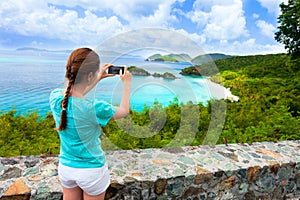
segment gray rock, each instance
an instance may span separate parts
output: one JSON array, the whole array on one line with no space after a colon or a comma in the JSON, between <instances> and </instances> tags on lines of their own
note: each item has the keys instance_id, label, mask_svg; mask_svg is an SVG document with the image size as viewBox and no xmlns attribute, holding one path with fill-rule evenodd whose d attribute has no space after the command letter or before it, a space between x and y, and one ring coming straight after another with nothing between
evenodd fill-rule
<instances>
[{"instance_id":1,"label":"gray rock","mask_svg":"<svg viewBox=\"0 0 300 200\"><path fill-rule=\"evenodd\" d=\"M22 172L22 170L20 168L16 167L12 167L10 168L9 168L6 170L4 172L1 176L0 179L0 181L2 181L13 178L17 178L21 176Z\"/></svg>"},{"instance_id":2,"label":"gray rock","mask_svg":"<svg viewBox=\"0 0 300 200\"><path fill-rule=\"evenodd\" d=\"M14 158L4 158L2 159L1 160L1 164L6 165L14 165L19 163L19 160L18 160Z\"/></svg>"},{"instance_id":3,"label":"gray rock","mask_svg":"<svg viewBox=\"0 0 300 200\"><path fill-rule=\"evenodd\" d=\"M24 162L26 167L28 168L36 166L37 163L39 163L39 160L38 159L35 159L31 160L27 160Z\"/></svg>"}]
</instances>

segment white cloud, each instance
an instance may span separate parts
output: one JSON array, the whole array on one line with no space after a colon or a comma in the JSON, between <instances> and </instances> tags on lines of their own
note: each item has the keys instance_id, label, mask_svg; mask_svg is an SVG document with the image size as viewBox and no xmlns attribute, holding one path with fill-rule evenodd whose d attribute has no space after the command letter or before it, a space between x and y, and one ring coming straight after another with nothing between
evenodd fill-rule
<instances>
[{"instance_id":1,"label":"white cloud","mask_svg":"<svg viewBox=\"0 0 300 200\"><path fill-rule=\"evenodd\" d=\"M246 29L246 22L243 9L242 0L229 0L225 1L221 0L215 0L211 1L207 0L196 0L193 6L193 11L189 12L186 16L191 19L194 23L197 23L199 27L203 27L203 32L208 39L225 40L230 40L238 38L242 36L247 36L248 33Z\"/></svg>"},{"instance_id":2,"label":"white cloud","mask_svg":"<svg viewBox=\"0 0 300 200\"><path fill-rule=\"evenodd\" d=\"M277 16L280 12L280 8L279 6L282 2L286 3L289 1L287 0L257 0L261 5L263 7L267 8L268 12L271 13L275 13Z\"/></svg>"},{"instance_id":3,"label":"white cloud","mask_svg":"<svg viewBox=\"0 0 300 200\"><path fill-rule=\"evenodd\" d=\"M105 11L110 10L115 15L129 23L129 28L134 29L142 27L166 27L169 22L176 20L175 16L170 15L171 8L173 4L177 1L181 3L184 0L163 0L165 1L157 0L149 0L145 1L135 0L126 1L122 0L101 0L101 5L98 0L93 0L87 1L77 0L73 1L65 0L49 0L52 4L63 5L70 7L81 6L82 8L94 11Z\"/></svg>"},{"instance_id":4,"label":"white cloud","mask_svg":"<svg viewBox=\"0 0 300 200\"><path fill-rule=\"evenodd\" d=\"M251 16L254 16L252 17L256 19L259 18L259 15L256 13L255 13Z\"/></svg>"},{"instance_id":5,"label":"white cloud","mask_svg":"<svg viewBox=\"0 0 300 200\"><path fill-rule=\"evenodd\" d=\"M45 44L43 42L33 41L31 43L32 46L43 46Z\"/></svg>"},{"instance_id":6,"label":"white cloud","mask_svg":"<svg viewBox=\"0 0 300 200\"><path fill-rule=\"evenodd\" d=\"M261 31L265 36L274 37L274 33L276 29L272 24L270 24L263 20L258 20L257 22L256 20L256 25Z\"/></svg>"},{"instance_id":7,"label":"white cloud","mask_svg":"<svg viewBox=\"0 0 300 200\"><path fill-rule=\"evenodd\" d=\"M199 45L201 46L201 45L205 44L206 40L206 39L205 35L201 34L203 35L200 35L196 33L189 33L183 29L178 29L180 30L174 30L186 36L195 42Z\"/></svg>"},{"instance_id":8,"label":"white cloud","mask_svg":"<svg viewBox=\"0 0 300 200\"><path fill-rule=\"evenodd\" d=\"M177 20L175 16L170 14L171 12L172 4L176 1L170 0L168 1L161 1L157 8L153 13L153 14L146 16L140 16L132 15L126 18L129 22L129 24L132 29L150 27L156 27L165 28L169 27L169 24Z\"/></svg>"},{"instance_id":9,"label":"white cloud","mask_svg":"<svg viewBox=\"0 0 300 200\"><path fill-rule=\"evenodd\" d=\"M70 41L76 44L91 44L98 43L111 36L125 31L145 27L168 27L170 23L177 18L171 15L172 4L177 0L168 0L162 1L158 0L146 1L133 0L129 1L120 1L102 0L100 5L98 0L82 1L76 0L74 1L58 0L38 1L32 0L9 0L0 2L0 28L22 35L29 36L39 36L47 38L65 40ZM105 16L100 16L96 14L102 11L110 11L113 15ZM77 5L84 9L84 13L79 13L75 8Z\"/></svg>"},{"instance_id":10,"label":"white cloud","mask_svg":"<svg viewBox=\"0 0 300 200\"><path fill-rule=\"evenodd\" d=\"M186 14L188 15L186 15L190 20L198 25L198 27L203 28L207 23L210 18L211 14L200 10L195 10L193 11Z\"/></svg>"},{"instance_id":11,"label":"white cloud","mask_svg":"<svg viewBox=\"0 0 300 200\"><path fill-rule=\"evenodd\" d=\"M281 53L286 52L283 45L279 44L269 44L265 45L261 44L258 44L254 38L250 38L250 39L243 41L236 41L232 43L220 43L220 46L214 47L216 46L208 46L205 51L212 52L219 52L232 55L255 55L262 54Z\"/></svg>"},{"instance_id":12,"label":"white cloud","mask_svg":"<svg viewBox=\"0 0 300 200\"><path fill-rule=\"evenodd\" d=\"M108 17L98 17L91 11L85 10L83 19L79 17L77 12L73 10L64 10L49 6L45 3L38 3L38 5L29 1L15 1L7 2L6 6L3 2L0 3L1 10L0 14L1 16L0 27L6 27L9 31L28 36L40 36L53 39L60 39L75 42L73 43L89 44L96 43L116 32L124 30L121 23L116 16Z\"/></svg>"}]
</instances>

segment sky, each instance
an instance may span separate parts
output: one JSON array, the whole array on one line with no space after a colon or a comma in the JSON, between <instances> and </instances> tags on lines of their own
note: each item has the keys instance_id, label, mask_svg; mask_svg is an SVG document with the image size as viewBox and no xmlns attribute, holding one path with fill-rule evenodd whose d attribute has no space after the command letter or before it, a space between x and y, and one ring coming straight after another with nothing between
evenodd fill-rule
<instances>
[{"instance_id":1,"label":"sky","mask_svg":"<svg viewBox=\"0 0 300 200\"><path fill-rule=\"evenodd\" d=\"M30 47L55 50L60 49L72 49L83 46L96 47L113 38L123 34L131 35L130 33L137 30L155 30L160 29L179 34L200 46L205 53L221 53L233 55L249 55L279 53L286 52L283 46L274 39L274 34L278 28L277 19L280 13L279 4L283 2L287 3L287 0L130 0L126 1L122 0L14 0L1 0L0 5L0 49L14 49L22 47ZM138 43L151 38L150 33L142 39L133 37L129 39ZM152 31L152 35L160 32Z\"/></svg>"}]
</instances>

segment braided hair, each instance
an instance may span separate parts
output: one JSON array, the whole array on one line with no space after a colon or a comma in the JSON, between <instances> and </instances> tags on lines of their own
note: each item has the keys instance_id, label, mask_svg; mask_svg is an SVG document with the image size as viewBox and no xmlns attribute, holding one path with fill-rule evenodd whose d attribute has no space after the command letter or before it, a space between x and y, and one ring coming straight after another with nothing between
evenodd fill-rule
<instances>
[{"instance_id":1,"label":"braided hair","mask_svg":"<svg viewBox=\"0 0 300 200\"><path fill-rule=\"evenodd\" d=\"M61 131L65 129L67 125L67 114L68 102L68 98L72 89L75 84L82 82L84 76L91 72L95 73L99 68L100 62L99 56L96 52L89 48L78 48L71 53L68 59L66 66L66 72L65 76L68 80L68 84L65 91L64 97L61 104L62 110L59 127L56 130Z\"/></svg>"}]
</instances>

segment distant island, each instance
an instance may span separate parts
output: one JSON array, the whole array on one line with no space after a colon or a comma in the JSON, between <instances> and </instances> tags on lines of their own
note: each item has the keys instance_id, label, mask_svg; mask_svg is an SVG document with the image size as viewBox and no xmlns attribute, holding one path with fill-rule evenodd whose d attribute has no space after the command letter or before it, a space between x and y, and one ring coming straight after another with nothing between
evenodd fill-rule
<instances>
[{"instance_id":1,"label":"distant island","mask_svg":"<svg viewBox=\"0 0 300 200\"><path fill-rule=\"evenodd\" d=\"M166 79L176 79L177 77L171 73L170 72L166 72L162 74L156 73L156 72L151 76L156 77L162 77Z\"/></svg>"},{"instance_id":2,"label":"distant island","mask_svg":"<svg viewBox=\"0 0 300 200\"><path fill-rule=\"evenodd\" d=\"M232 57L232 56L219 53L211 53L209 54L205 54L194 57L196 58L192 58L187 54L166 54L168 55L155 54L145 59L145 61L164 62L190 62L196 64L200 64L204 63L221 59L228 58Z\"/></svg>"},{"instance_id":3,"label":"distant island","mask_svg":"<svg viewBox=\"0 0 300 200\"><path fill-rule=\"evenodd\" d=\"M142 76L151 76L151 75L149 72L141 68L134 66L130 66L129 68L128 66L128 71L130 71L133 75ZM172 79L172 80L177 78L176 76L171 73L167 72L163 73L165 74L160 74L156 72L153 74L152 75L153 77L161 77L167 79Z\"/></svg>"},{"instance_id":4,"label":"distant island","mask_svg":"<svg viewBox=\"0 0 300 200\"><path fill-rule=\"evenodd\" d=\"M128 71L131 72L132 75L145 76L150 76L151 74L147 71L141 68L139 68L135 66L130 66L129 68L128 66Z\"/></svg>"},{"instance_id":5,"label":"distant island","mask_svg":"<svg viewBox=\"0 0 300 200\"><path fill-rule=\"evenodd\" d=\"M160 54L155 54L151 56L146 59L145 61L149 61L164 62L177 62L179 61L175 59L167 56L163 56Z\"/></svg>"},{"instance_id":6,"label":"distant island","mask_svg":"<svg viewBox=\"0 0 300 200\"><path fill-rule=\"evenodd\" d=\"M74 50L67 50L69 49L63 50L54 50L42 49L30 47L20 47L22 48L17 48L16 51L36 52L54 53L65 53L69 54ZM127 57L139 57L139 56L131 54L126 54L118 52L107 50L96 49L95 51L102 57L102 56L106 57L118 57L122 56Z\"/></svg>"},{"instance_id":7,"label":"distant island","mask_svg":"<svg viewBox=\"0 0 300 200\"><path fill-rule=\"evenodd\" d=\"M70 53L73 51L71 50L51 50L43 49L28 47L23 47L21 48L17 48L16 51L28 51L41 52L45 52L60 53Z\"/></svg>"},{"instance_id":8,"label":"distant island","mask_svg":"<svg viewBox=\"0 0 300 200\"><path fill-rule=\"evenodd\" d=\"M192 66L185 68L181 70L180 74L182 75L189 76L201 76L201 73L200 73L202 70L202 68L198 66Z\"/></svg>"}]
</instances>

